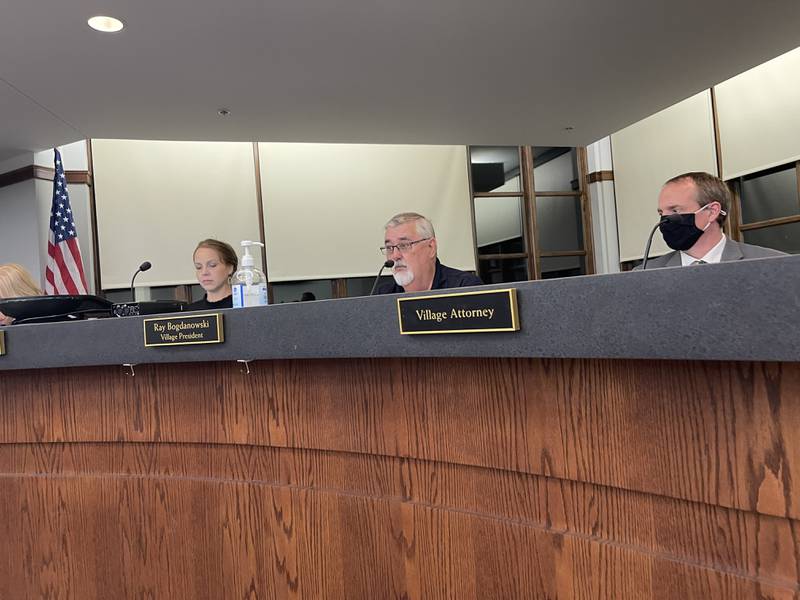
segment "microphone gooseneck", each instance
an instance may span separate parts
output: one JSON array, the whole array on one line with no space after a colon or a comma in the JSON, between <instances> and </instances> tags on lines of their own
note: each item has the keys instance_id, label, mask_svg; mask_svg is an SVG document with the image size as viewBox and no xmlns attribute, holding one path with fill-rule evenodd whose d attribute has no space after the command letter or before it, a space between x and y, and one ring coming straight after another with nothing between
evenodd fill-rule
<instances>
[{"instance_id":1,"label":"microphone gooseneck","mask_svg":"<svg viewBox=\"0 0 800 600\"><path fill-rule=\"evenodd\" d=\"M653 228L649 234L644 254L642 266L642 270L645 270L649 259L649 254L652 241L655 232L660 226L663 223L674 220L673 217L681 218L677 215L663 215L659 221Z\"/></svg>"},{"instance_id":2,"label":"microphone gooseneck","mask_svg":"<svg viewBox=\"0 0 800 600\"><path fill-rule=\"evenodd\" d=\"M152 266L149 261L144 261L138 268L134 274L131 281L131 287L132 301L136 302L135 301L135 292L134 283L136 278L139 273L149 270Z\"/></svg>"},{"instance_id":3,"label":"microphone gooseneck","mask_svg":"<svg viewBox=\"0 0 800 600\"><path fill-rule=\"evenodd\" d=\"M382 274L384 268L391 268L395 264L393 260L389 259L384 262L381 267L377 275L369 295L372 296L376 290L379 281Z\"/></svg>"}]
</instances>

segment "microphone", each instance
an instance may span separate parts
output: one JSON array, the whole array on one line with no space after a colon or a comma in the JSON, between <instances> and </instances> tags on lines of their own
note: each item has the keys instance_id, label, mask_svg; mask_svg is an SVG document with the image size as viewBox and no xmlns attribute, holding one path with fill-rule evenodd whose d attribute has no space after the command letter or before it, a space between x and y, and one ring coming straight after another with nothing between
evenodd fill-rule
<instances>
[{"instance_id":1,"label":"microphone","mask_svg":"<svg viewBox=\"0 0 800 600\"><path fill-rule=\"evenodd\" d=\"M137 270L134 274L132 278L131 283L132 301L135 302L135 293L134 282L137 275L141 272L146 271L150 269L152 265L149 261L145 261L139 266Z\"/></svg>"},{"instance_id":2,"label":"microphone","mask_svg":"<svg viewBox=\"0 0 800 600\"><path fill-rule=\"evenodd\" d=\"M384 268L390 268L394 266L394 261L390 259L385 261L381 267L377 275L369 295L373 296L376 289L381 276L382 272Z\"/></svg>"},{"instance_id":3,"label":"microphone","mask_svg":"<svg viewBox=\"0 0 800 600\"><path fill-rule=\"evenodd\" d=\"M642 266L642 270L645 270L646 268L649 257L649 253L653 237L655 232L660 226L663 223L671 221L677 221L681 218L679 214L673 214L671 215L666 215L662 216L658 223L654 226L649 235L646 246Z\"/></svg>"}]
</instances>

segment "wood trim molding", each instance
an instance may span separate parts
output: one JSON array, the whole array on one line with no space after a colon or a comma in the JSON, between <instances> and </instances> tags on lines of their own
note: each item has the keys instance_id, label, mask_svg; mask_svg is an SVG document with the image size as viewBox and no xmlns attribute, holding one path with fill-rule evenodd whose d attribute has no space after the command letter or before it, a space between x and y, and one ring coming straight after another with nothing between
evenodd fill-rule
<instances>
[{"instance_id":1,"label":"wood trim molding","mask_svg":"<svg viewBox=\"0 0 800 600\"><path fill-rule=\"evenodd\" d=\"M348 293L347 288L347 280L344 278L336 278L331 280L331 292L334 299L342 298L346 298Z\"/></svg>"},{"instance_id":2,"label":"wood trim molding","mask_svg":"<svg viewBox=\"0 0 800 600\"><path fill-rule=\"evenodd\" d=\"M535 194L536 197L571 197L575 198L580 197L582 192L578 190L573 191L536 191Z\"/></svg>"},{"instance_id":3,"label":"wood trim molding","mask_svg":"<svg viewBox=\"0 0 800 600\"><path fill-rule=\"evenodd\" d=\"M739 229L741 231L746 231L788 224L795 223L800 221L800 215L791 215L793 216L780 217L762 221L744 224L740 224Z\"/></svg>"},{"instance_id":4,"label":"wood trim molding","mask_svg":"<svg viewBox=\"0 0 800 600\"><path fill-rule=\"evenodd\" d=\"M541 275L540 260L538 254L538 231L536 209L535 180L533 157L533 151L531 146L523 146L520 150L520 162L522 177L522 189L524 194L525 236L525 248L528 255L528 280L539 280Z\"/></svg>"},{"instance_id":5,"label":"wood trim molding","mask_svg":"<svg viewBox=\"0 0 800 600\"><path fill-rule=\"evenodd\" d=\"M88 184L90 213L92 237L92 246L93 252L92 256L94 277L95 293L100 296L103 292L101 282L99 239L96 196L94 186L90 183ZM88 175L90 180L93 181L93 163L92 140L87 138L86 145L88 168Z\"/></svg>"},{"instance_id":6,"label":"wood trim molding","mask_svg":"<svg viewBox=\"0 0 800 600\"><path fill-rule=\"evenodd\" d=\"M175 286L174 294L175 300L180 301L191 303L192 301L191 290L191 286L186 284Z\"/></svg>"},{"instance_id":7,"label":"wood trim molding","mask_svg":"<svg viewBox=\"0 0 800 600\"><path fill-rule=\"evenodd\" d=\"M70 170L65 171L66 179L68 184L85 184L91 186L92 184L92 177L90 171ZM35 174L35 178L43 180L52 181L55 175L55 169L48 167L34 166Z\"/></svg>"},{"instance_id":8,"label":"wood trim molding","mask_svg":"<svg viewBox=\"0 0 800 600\"><path fill-rule=\"evenodd\" d=\"M579 147L576 149L578 166L582 181L587 181L586 185L581 186L580 207L581 205L581 222L583 229L583 246L585 254L584 271L587 275L596 274L595 253L593 223L592 204L589 196L588 157L586 147ZM610 174L613 179L613 171L605 171Z\"/></svg>"},{"instance_id":9,"label":"wood trim molding","mask_svg":"<svg viewBox=\"0 0 800 600\"><path fill-rule=\"evenodd\" d=\"M516 253L506 253L484 254L479 254L478 259L482 261L496 260L519 259L527 259L529 256L529 254L525 252L520 252Z\"/></svg>"},{"instance_id":10,"label":"wood trim molding","mask_svg":"<svg viewBox=\"0 0 800 600\"><path fill-rule=\"evenodd\" d=\"M597 183L604 181L614 181L614 174L613 170L604 170L600 171L596 171L588 174L587 179L589 184Z\"/></svg>"},{"instance_id":11,"label":"wood trim molding","mask_svg":"<svg viewBox=\"0 0 800 600\"><path fill-rule=\"evenodd\" d=\"M588 256L589 252L586 250L565 250L561 251L540 251L539 254L540 257L546 257L550 258L557 257L565 257L584 256Z\"/></svg>"},{"instance_id":12,"label":"wood trim molding","mask_svg":"<svg viewBox=\"0 0 800 600\"><path fill-rule=\"evenodd\" d=\"M29 180L34 178L33 165L29 165L15 170L0 174L0 188L12 185Z\"/></svg>"},{"instance_id":13,"label":"wood trim molding","mask_svg":"<svg viewBox=\"0 0 800 600\"><path fill-rule=\"evenodd\" d=\"M256 195L257 211L259 222L259 229L260 241L264 246L261 253L262 258L261 262L267 283L267 288L268 304L274 304L274 292L272 283L269 277L268 261L266 244L265 225L263 202L263 197L260 168L260 156L258 142L252 142Z\"/></svg>"},{"instance_id":14,"label":"wood trim molding","mask_svg":"<svg viewBox=\"0 0 800 600\"><path fill-rule=\"evenodd\" d=\"M56 172L53 168L36 165L29 165L15 170L0 174L0 188L12 185L33 179L52 181ZM65 173L68 184L85 184L92 187L92 177L90 171L72 170L67 170Z\"/></svg>"},{"instance_id":15,"label":"wood trim molding","mask_svg":"<svg viewBox=\"0 0 800 600\"><path fill-rule=\"evenodd\" d=\"M741 194L740 192L741 184L740 180L732 180L725 182L731 192L731 204L728 208L729 213L724 223L724 231L732 239L736 241L743 241L741 231Z\"/></svg>"},{"instance_id":16,"label":"wood trim molding","mask_svg":"<svg viewBox=\"0 0 800 600\"><path fill-rule=\"evenodd\" d=\"M798 198L800 198L800 160L795 163L796 178L798 194Z\"/></svg>"},{"instance_id":17,"label":"wood trim molding","mask_svg":"<svg viewBox=\"0 0 800 600\"><path fill-rule=\"evenodd\" d=\"M723 161L719 123L716 96L713 85L710 89L710 95L712 114L715 148L716 158L717 176L721 179L723 176Z\"/></svg>"},{"instance_id":18,"label":"wood trim molding","mask_svg":"<svg viewBox=\"0 0 800 600\"><path fill-rule=\"evenodd\" d=\"M513 192L515 191L508 191L506 192L481 192L473 193L473 197L478 198L488 198L495 197L499 198L514 197L524 197L524 191Z\"/></svg>"},{"instance_id":19,"label":"wood trim molding","mask_svg":"<svg viewBox=\"0 0 800 600\"><path fill-rule=\"evenodd\" d=\"M731 191L731 195L732 205L728 207L729 214L727 219L723 222L723 232L734 240L741 241L742 236L738 226L740 225L740 216L739 212L740 204L740 197L734 189L731 182L726 182L728 187ZM710 96L716 161L717 177L723 179L723 166L721 140L716 95L713 85L709 90Z\"/></svg>"}]
</instances>

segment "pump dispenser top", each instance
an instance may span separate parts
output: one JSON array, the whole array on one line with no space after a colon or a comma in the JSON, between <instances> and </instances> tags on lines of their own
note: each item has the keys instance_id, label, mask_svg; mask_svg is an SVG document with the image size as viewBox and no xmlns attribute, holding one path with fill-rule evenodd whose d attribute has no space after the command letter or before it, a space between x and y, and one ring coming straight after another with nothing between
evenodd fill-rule
<instances>
[{"instance_id":1,"label":"pump dispenser top","mask_svg":"<svg viewBox=\"0 0 800 600\"><path fill-rule=\"evenodd\" d=\"M264 243L253 241L245 240L240 243L243 249L243 255L241 259L241 267L254 267L254 257L250 253L250 248L253 246L259 246L264 247Z\"/></svg>"}]
</instances>

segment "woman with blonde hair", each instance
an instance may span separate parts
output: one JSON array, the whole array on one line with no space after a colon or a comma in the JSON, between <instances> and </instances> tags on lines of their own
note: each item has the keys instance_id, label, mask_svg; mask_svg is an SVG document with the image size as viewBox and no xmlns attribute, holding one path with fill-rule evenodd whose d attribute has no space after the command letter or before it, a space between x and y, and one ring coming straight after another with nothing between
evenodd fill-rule
<instances>
[{"instance_id":1,"label":"woman with blonde hair","mask_svg":"<svg viewBox=\"0 0 800 600\"><path fill-rule=\"evenodd\" d=\"M11 263L9 264L0 265L0 299L4 299L33 296L39 296L43 295L42 291L37 285L30 274L25 268L18 264ZM7 316L0 312L0 325L8 325L13 322L13 318Z\"/></svg>"},{"instance_id":2,"label":"woman with blonde hair","mask_svg":"<svg viewBox=\"0 0 800 600\"><path fill-rule=\"evenodd\" d=\"M232 291L230 279L238 266L238 258L232 247L225 242L210 238L200 241L193 254L194 265L197 279L203 289L206 293L203 299L190 304L185 310L212 310L232 307Z\"/></svg>"}]
</instances>

